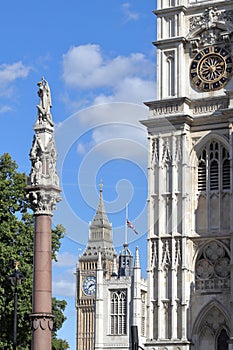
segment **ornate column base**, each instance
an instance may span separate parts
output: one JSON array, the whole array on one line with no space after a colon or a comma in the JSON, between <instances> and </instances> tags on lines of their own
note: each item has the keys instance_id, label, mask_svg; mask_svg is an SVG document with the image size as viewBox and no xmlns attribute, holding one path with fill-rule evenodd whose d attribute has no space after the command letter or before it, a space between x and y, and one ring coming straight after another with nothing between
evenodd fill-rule
<instances>
[{"instance_id":1,"label":"ornate column base","mask_svg":"<svg viewBox=\"0 0 233 350\"><path fill-rule=\"evenodd\" d=\"M51 345L51 336L52 338L51 332L53 328L53 320L54 316L52 314L48 313L35 313L30 315L31 323L31 328L33 332L32 337L32 350L51 350L52 346Z\"/></svg>"}]
</instances>

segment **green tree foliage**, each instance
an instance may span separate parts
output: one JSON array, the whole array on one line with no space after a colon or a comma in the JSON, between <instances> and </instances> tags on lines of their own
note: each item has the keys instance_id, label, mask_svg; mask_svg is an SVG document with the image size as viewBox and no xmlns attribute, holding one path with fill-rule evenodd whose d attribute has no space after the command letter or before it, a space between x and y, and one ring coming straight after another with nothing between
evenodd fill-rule
<instances>
[{"instance_id":1,"label":"green tree foliage","mask_svg":"<svg viewBox=\"0 0 233 350\"><path fill-rule=\"evenodd\" d=\"M65 317L63 313L66 307L66 303L67 304L65 300L57 300L56 298L52 298L52 304L54 319L54 325L52 333L52 350L64 350L69 348L69 347L68 343L64 340L60 339L57 338L57 332L62 326L62 325L66 318Z\"/></svg>"},{"instance_id":2,"label":"green tree foliage","mask_svg":"<svg viewBox=\"0 0 233 350\"><path fill-rule=\"evenodd\" d=\"M25 196L26 175L17 171L17 164L11 158L9 154L3 154L0 158L0 349L12 350L13 328L13 320L14 288L8 277L14 270L14 262L19 261L19 270L25 278L18 287L18 317L17 321L18 329L17 336L18 350L29 350L31 339L30 321L29 316L32 310L31 300L32 294L33 251L34 219L32 214L29 209L29 204ZM66 302L57 300L53 297L53 312L55 316L55 326L53 332L53 349L69 349L68 342L57 339L57 331L62 325L65 319L63 312L65 310ZM64 229L62 225L58 225L52 232L52 251L53 259L56 259L55 254L59 250L61 243L60 241L64 234ZM61 347L58 347L60 343Z\"/></svg>"}]
</instances>

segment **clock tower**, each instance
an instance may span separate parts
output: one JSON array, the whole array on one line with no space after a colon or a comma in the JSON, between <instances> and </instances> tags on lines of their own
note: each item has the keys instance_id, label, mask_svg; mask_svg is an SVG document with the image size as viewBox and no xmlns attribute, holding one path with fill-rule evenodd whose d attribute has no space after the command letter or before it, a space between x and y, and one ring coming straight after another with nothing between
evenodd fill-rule
<instances>
[{"instance_id":1,"label":"clock tower","mask_svg":"<svg viewBox=\"0 0 233 350\"><path fill-rule=\"evenodd\" d=\"M109 279L113 270L113 264L117 256L113 246L112 231L112 226L109 222L104 208L102 184L100 186L100 191L98 207L95 215L90 225L88 242L84 253L79 258L76 274L76 298L77 320L77 350L94 350L94 329L96 286L96 275L98 258L99 252L101 255L103 274L107 280Z\"/></svg>"},{"instance_id":2,"label":"clock tower","mask_svg":"<svg viewBox=\"0 0 233 350\"><path fill-rule=\"evenodd\" d=\"M233 254L233 103L233 0L157 0L157 8L154 12L157 17L157 40L154 44L157 49L157 100L145 103L149 108L148 118L142 122L148 130L149 147L148 180L148 257L147 340L144 345L144 349L155 350L233 350L233 272L232 268Z\"/></svg>"}]
</instances>

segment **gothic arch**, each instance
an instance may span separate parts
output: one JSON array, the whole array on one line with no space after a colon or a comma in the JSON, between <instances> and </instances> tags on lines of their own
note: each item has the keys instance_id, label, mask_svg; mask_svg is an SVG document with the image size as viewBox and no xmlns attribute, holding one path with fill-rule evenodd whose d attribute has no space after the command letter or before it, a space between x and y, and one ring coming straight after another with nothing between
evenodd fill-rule
<instances>
[{"instance_id":1,"label":"gothic arch","mask_svg":"<svg viewBox=\"0 0 233 350\"><path fill-rule=\"evenodd\" d=\"M197 155L199 154L201 150L208 142L213 141L215 140L220 142L228 151L229 149L229 143L228 138L215 132L211 132L206 135L200 138L197 142L192 149L190 153L190 162L192 166L197 166L198 159Z\"/></svg>"},{"instance_id":2,"label":"gothic arch","mask_svg":"<svg viewBox=\"0 0 233 350\"><path fill-rule=\"evenodd\" d=\"M194 201L195 215L194 230L200 234L216 230L226 231L230 229L230 214L226 209L229 207L231 198L230 187L231 189L230 164L229 143L227 137L214 132L211 132L199 139L193 148L190 154L190 163L193 170L192 173L192 193L198 194Z\"/></svg>"},{"instance_id":3,"label":"gothic arch","mask_svg":"<svg viewBox=\"0 0 233 350\"><path fill-rule=\"evenodd\" d=\"M206 343L206 350L211 349L218 349L216 346L217 341L223 330L229 339L229 334L230 316L221 303L215 299L214 299L203 308L197 317L193 327L192 334L192 340L194 344L194 350L200 349L201 343L202 345L203 339Z\"/></svg>"}]
</instances>

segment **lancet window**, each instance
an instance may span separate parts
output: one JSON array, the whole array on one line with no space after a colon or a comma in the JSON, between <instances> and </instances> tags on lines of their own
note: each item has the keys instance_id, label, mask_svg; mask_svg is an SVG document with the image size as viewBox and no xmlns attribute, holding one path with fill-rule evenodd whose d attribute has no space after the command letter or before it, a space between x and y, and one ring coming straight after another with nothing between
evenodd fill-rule
<instances>
[{"instance_id":1,"label":"lancet window","mask_svg":"<svg viewBox=\"0 0 233 350\"><path fill-rule=\"evenodd\" d=\"M197 186L198 190L198 203L196 213L196 229L198 233L202 231L209 232L215 230L230 230L230 219L229 210L231 193L230 192L231 185L230 176L230 166L229 153L226 147L218 140L212 140L203 147L198 156L198 182Z\"/></svg>"},{"instance_id":2,"label":"lancet window","mask_svg":"<svg viewBox=\"0 0 233 350\"><path fill-rule=\"evenodd\" d=\"M199 157L198 170L198 191L214 191L225 190L230 189L230 167L229 154L225 147L221 143L217 141L212 141L203 149Z\"/></svg>"},{"instance_id":3,"label":"lancet window","mask_svg":"<svg viewBox=\"0 0 233 350\"><path fill-rule=\"evenodd\" d=\"M111 296L110 301L111 299L110 314L110 329L111 335L126 335L127 329L127 292L128 291L125 290L111 291Z\"/></svg>"}]
</instances>

